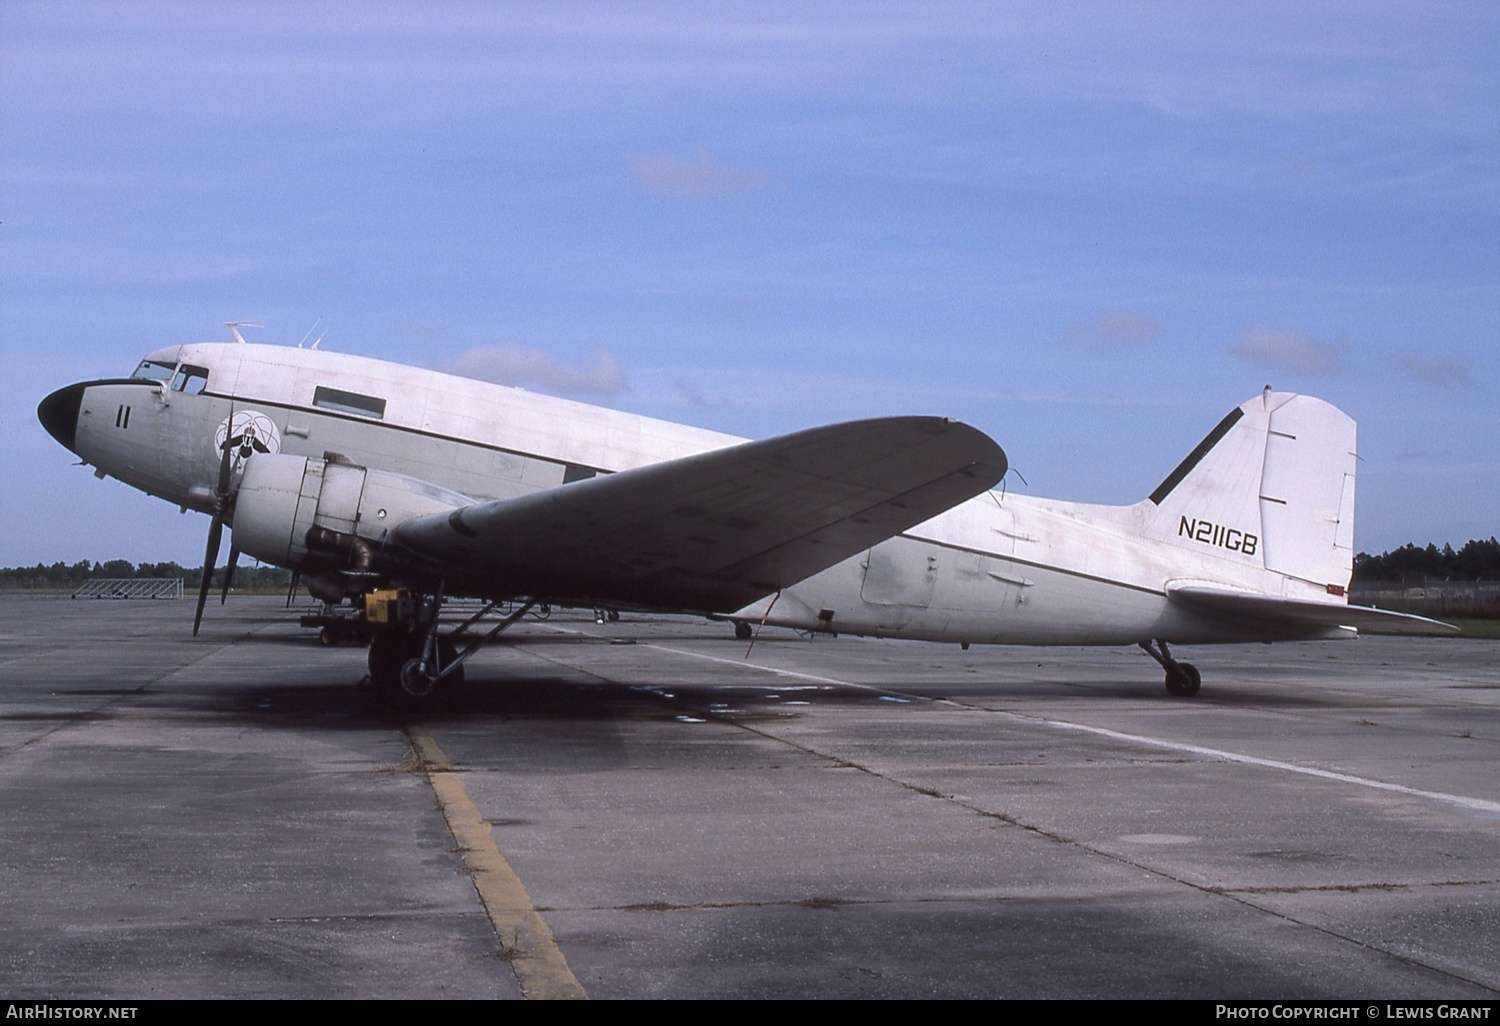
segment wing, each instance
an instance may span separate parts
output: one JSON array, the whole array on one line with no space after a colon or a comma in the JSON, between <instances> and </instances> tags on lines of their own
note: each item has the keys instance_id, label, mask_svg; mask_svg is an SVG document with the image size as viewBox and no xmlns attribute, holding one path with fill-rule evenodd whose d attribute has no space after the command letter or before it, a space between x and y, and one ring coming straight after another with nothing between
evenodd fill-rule
<instances>
[{"instance_id":1,"label":"wing","mask_svg":"<svg viewBox=\"0 0 1500 1026\"><path fill-rule=\"evenodd\" d=\"M1346 627L1378 634L1456 634L1460 629L1449 624L1419 616L1369 607L1291 599L1196 583L1169 583L1166 590L1169 598L1191 608L1223 616L1242 617L1284 624L1304 624L1310 626Z\"/></svg>"},{"instance_id":2,"label":"wing","mask_svg":"<svg viewBox=\"0 0 1500 1026\"><path fill-rule=\"evenodd\" d=\"M533 595L555 599L717 612L732 611L840 562L997 484L1008 468L1004 452L991 438L967 425L945 419L908 417L838 424L705 453L565 485L518 498L491 501L406 521L395 532L399 544L442 568L450 589L498 597Z\"/></svg>"}]
</instances>

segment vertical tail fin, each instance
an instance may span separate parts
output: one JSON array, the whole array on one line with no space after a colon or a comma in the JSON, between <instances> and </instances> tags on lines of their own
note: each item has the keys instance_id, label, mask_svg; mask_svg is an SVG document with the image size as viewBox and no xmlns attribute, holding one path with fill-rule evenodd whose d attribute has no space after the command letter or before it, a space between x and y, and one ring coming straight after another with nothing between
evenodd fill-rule
<instances>
[{"instance_id":1,"label":"vertical tail fin","mask_svg":"<svg viewBox=\"0 0 1500 1026\"><path fill-rule=\"evenodd\" d=\"M1232 410L1144 502L1146 537L1297 579L1333 594L1343 594L1352 570L1355 461L1355 424L1346 414L1321 399L1270 390Z\"/></svg>"}]
</instances>

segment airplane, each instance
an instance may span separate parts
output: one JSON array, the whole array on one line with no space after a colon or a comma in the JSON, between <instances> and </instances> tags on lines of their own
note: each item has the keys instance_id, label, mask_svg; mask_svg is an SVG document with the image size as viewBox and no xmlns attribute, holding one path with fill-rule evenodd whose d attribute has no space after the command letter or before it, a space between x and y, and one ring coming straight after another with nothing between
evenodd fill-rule
<instances>
[{"instance_id":1,"label":"airplane","mask_svg":"<svg viewBox=\"0 0 1500 1026\"><path fill-rule=\"evenodd\" d=\"M241 554L294 571L318 600L364 604L371 683L395 705L419 710L460 681L468 658L539 603L701 614L730 621L741 639L766 626L960 644L1137 645L1160 664L1171 696L1198 694L1200 671L1171 655L1170 645L1345 638L1364 628L1389 633L1444 633L1457 629L1425 618L1350 604L1356 448L1354 421L1321 399L1268 389L1232 410L1146 499L1126 506L1091 505L995 491L1009 469L1002 447L974 427L936 416L900 416L835 424L755 441L433 371L319 349L247 343L232 324L235 341L170 346L147 354L130 376L69 384L41 400L37 417L50 434L96 472L212 518L193 631L197 635L226 525L233 531L229 574ZM460 596L486 600L479 614L444 634L438 623L443 602Z\"/></svg>"}]
</instances>

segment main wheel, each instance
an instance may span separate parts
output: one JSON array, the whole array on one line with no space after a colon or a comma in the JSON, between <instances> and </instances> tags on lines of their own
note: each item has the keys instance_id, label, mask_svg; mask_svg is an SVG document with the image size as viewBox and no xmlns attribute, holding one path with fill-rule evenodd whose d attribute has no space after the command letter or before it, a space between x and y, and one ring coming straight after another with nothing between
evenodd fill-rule
<instances>
[{"instance_id":1,"label":"main wheel","mask_svg":"<svg viewBox=\"0 0 1500 1026\"><path fill-rule=\"evenodd\" d=\"M462 686L465 667L460 666L438 680L435 668L430 666L425 673L420 667L425 637L407 634L378 636L371 644L368 661L371 682L380 698L403 711L414 712L429 708ZM437 648L438 665L445 668L457 658L456 648L447 638L439 637Z\"/></svg>"},{"instance_id":2,"label":"main wheel","mask_svg":"<svg viewBox=\"0 0 1500 1026\"><path fill-rule=\"evenodd\" d=\"M1167 692L1176 697L1192 697L1199 693L1201 686L1201 675L1196 667L1189 663L1174 663L1167 671L1165 681Z\"/></svg>"},{"instance_id":3,"label":"main wheel","mask_svg":"<svg viewBox=\"0 0 1500 1026\"><path fill-rule=\"evenodd\" d=\"M414 704L421 704L430 701L436 693L438 681L431 668L423 669L420 656L406 660L398 674L400 697L404 701Z\"/></svg>"},{"instance_id":4,"label":"main wheel","mask_svg":"<svg viewBox=\"0 0 1500 1026\"><path fill-rule=\"evenodd\" d=\"M405 663L421 654L422 638L411 634L384 634L373 639L368 652L367 662L371 681L377 691L383 695L392 695L400 691L401 685L400 676Z\"/></svg>"}]
</instances>

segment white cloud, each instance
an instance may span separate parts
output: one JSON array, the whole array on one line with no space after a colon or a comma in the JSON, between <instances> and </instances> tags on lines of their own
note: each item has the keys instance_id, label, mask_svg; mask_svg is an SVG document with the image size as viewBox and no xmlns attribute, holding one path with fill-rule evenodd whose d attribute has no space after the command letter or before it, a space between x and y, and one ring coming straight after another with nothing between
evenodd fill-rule
<instances>
[{"instance_id":1,"label":"white cloud","mask_svg":"<svg viewBox=\"0 0 1500 1026\"><path fill-rule=\"evenodd\" d=\"M439 364L437 369L447 373L508 385L536 387L541 390L575 396L614 396L629 389L619 358L606 348L596 348L589 355L588 362L581 366L568 366L541 350L519 347L497 346L470 349Z\"/></svg>"},{"instance_id":2,"label":"white cloud","mask_svg":"<svg viewBox=\"0 0 1500 1026\"><path fill-rule=\"evenodd\" d=\"M1457 357L1431 357L1415 351L1403 350L1395 353L1395 361L1402 371L1421 382L1441 388L1460 388L1472 386L1474 383L1467 360Z\"/></svg>"},{"instance_id":3,"label":"white cloud","mask_svg":"<svg viewBox=\"0 0 1500 1026\"><path fill-rule=\"evenodd\" d=\"M673 386L684 402L693 407L704 408L723 407L733 405L728 399L718 396L711 398L695 385L687 381L679 379L673 382Z\"/></svg>"},{"instance_id":4,"label":"white cloud","mask_svg":"<svg viewBox=\"0 0 1500 1026\"><path fill-rule=\"evenodd\" d=\"M1110 311L1090 322L1078 324L1067 332L1055 337L1054 341L1081 346L1099 352L1105 352L1138 349L1158 339L1162 334L1163 328L1160 322L1142 315L1120 311Z\"/></svg>"},{"instance_id":5,"label":"white cloud","mask_svg":"<svg viewBox=\"0 0 1500 1026\"><path fill-rule=\"evenodd\" d=\"M449 342L458 335L458 330L452 325L439 322L427 322L405 317L395 316L388 321L388 328L391 334L404 341L415 342L425 345L437 345Z\"/></svg>"},{"instance_id":6,"label":"white cloud","mask_svg":"<svg viewBox=\"0 0 1500 1026\"><path fill-rule=\"evenodd\" d=\"M1257 325L1244 332L1239 341L1229 347L1230 353L1256 366L1273 371L1316 376L1323 376L1342 369L1344 362L1344 351L1338 345L1294 332L1276 330Z\"/></svg>"},{"instance_id":7,"label":"white cloud","mask_svg":"<svg viewBox=\"0 0 1500 1026\"><path fill-rule=\"evenodd\" d=\"M775 176L759 169L734 167L716 163L704 152L694 161L686 161L662 154L639 155L632 160L632 169L640 185L649 191L670 195L700 198L735 198L774 188L779 183Z\"/></svg>"}]
</instances>

